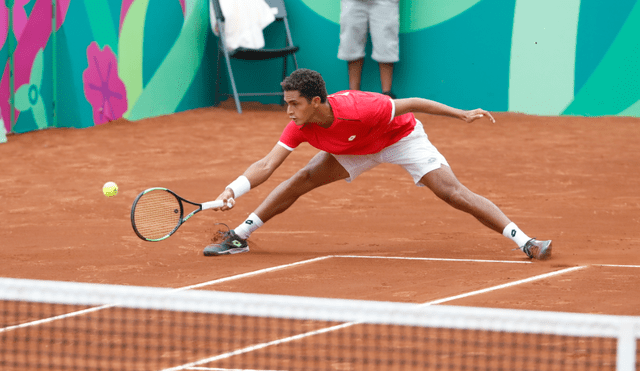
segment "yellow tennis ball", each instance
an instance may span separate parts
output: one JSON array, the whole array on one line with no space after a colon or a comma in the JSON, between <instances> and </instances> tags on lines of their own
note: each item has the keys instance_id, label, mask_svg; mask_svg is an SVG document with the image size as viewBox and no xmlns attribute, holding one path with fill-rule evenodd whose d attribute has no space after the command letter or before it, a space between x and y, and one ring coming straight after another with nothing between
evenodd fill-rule
<instances>
[{"instance_id":1,"label":"yellow tennis ball","mask_svg":"<svg viewBox=\"0 0 640 371\"><path fill-rule=\"evenodd\" d=\"M118 191L118 187L116 183L112 182L108 182L104 184L103 188L103 192L107 197L111 197L117 195Z\"/></svg>"}]
</instances>

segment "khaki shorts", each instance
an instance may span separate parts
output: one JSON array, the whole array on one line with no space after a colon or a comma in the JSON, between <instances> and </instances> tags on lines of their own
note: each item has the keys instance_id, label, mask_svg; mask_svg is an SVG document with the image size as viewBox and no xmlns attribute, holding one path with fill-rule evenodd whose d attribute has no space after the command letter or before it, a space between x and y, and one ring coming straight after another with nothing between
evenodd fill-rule
<instances>
[{"instance_id":1,"label":"khaki shorts","mask_svg":"<svg viewBox=\"0 0 640 371\"><path fill-rule=\"evenodd\" d=\"M399 0L341 0L340 29L340 40L338 58L347 62L364 58L367 33L370 32L373 47L371 59L381 63L394 63L399 61Z\"/></svg>"},{"instance_id":2,"label":"khaki shorts","mask_svg":"<svg viewBox=\"0 0 640 371\"><path fill-rule=\"evenodd\" d=\"M377 153L368 155L333 155L342 166L346 169L350 176L346 181L351 182L359 175L383 163L397 164L403 167L412 177L416 185L420 186L424 186L419 182L423 176L429 172L437 169L444 165L449 165L444 157L429 140L420 121L416 120L416 125L412 133L394 144Z\"/></svg>"}]
</instances>

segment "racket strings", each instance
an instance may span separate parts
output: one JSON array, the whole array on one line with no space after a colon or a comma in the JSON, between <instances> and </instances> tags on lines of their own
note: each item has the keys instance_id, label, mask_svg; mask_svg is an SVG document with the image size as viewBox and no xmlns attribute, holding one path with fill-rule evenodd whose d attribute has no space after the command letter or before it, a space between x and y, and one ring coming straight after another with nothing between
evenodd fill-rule
<instances>
[{"instance_id":1,"label":"racket strings","mask_svg":"<svg viewBox=\"0 0 640 371\"><path fill-rule=\"evenodd\" d=\"M152 190L139 198L136 204L134 212L134 223L137 230L146 239L153 240L162 238L168 235L178 227L181 221L182 216L181 203L173 194L163 190Z\"/></svg>"}]
</instances>

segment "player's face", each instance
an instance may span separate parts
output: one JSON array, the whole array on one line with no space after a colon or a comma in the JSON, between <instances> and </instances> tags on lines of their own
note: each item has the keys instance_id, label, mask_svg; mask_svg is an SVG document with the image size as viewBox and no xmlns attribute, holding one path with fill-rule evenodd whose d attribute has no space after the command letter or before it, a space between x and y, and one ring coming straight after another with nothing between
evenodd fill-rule
<instances>
[{"instance_id":1,"label":"player's face","mask_svg":"<svg viewBox=\"0 0 640 371\"><path fill-rule=\"evenodd\" d=\"M314 114L316 110L315 100L319 100L319 98L309 101L304 97L300 95L299 91L295 90L296 91L284 91L284 100L287 104L287 113L297 126L304 126Z\"/></svg>"}]
</instances>

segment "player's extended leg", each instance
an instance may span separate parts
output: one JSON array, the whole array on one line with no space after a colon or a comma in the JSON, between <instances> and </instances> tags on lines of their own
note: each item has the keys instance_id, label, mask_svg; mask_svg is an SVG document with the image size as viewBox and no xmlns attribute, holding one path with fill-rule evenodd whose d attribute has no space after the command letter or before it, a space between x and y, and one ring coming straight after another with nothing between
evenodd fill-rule
<instances>
[{"instance_id":1,"label":"player's extended leg","mask_svg":"<svg viewBox=\"0 0 640 371\"><path fill-rule=\"evenodd\" d=\"M502 233L505 228L510 222L508 218L494 203L483 197L472 192L458 181L450 167L444 165L437 169L432 171L424 175L420 181L423 184L433 191L437 196L455 208L470 214L480 221L481 223L499 233Z\"/></svg>"},{"instance_id":2,"label":"player's extended leg","mask_svg":"<svg viewBox=\"0 0 640 371\"><path fill-rule=\"evenodd\" d=\"M443 164L440 168L429 172L422 177L420 182L429 188L440 198L455 208L469 213L486 226L514 240L525 254L531 258L543 260L550 257L552 249L552 240L540 241L526 236L494 203L483 197L474 193L460 183L453 173L450 167Z\"/></svg>"},{"instance_id":3,"label":"player's extended leg","mask_svg":"<svg viewBox=\"0 0 640 371\"><path fill-rule=\"evenodd\" d=\"M273 190L255 211L262 221L266 222L274 216L283 212L287 209L302 195L318 187L340 180L348 178L349 174L332 155L325 152L320 152L312 158L308 164L289 179L283 182Z\"/></svg>"}]
</instances>

